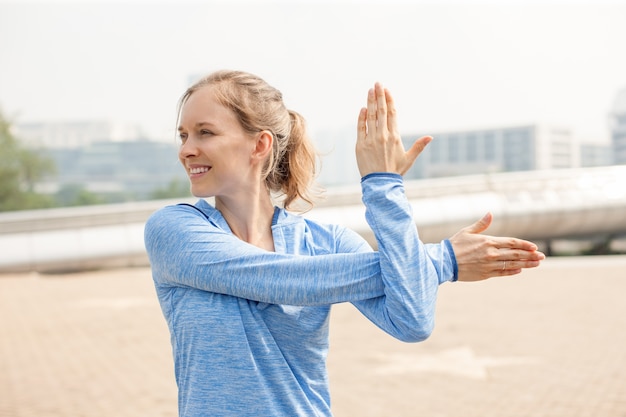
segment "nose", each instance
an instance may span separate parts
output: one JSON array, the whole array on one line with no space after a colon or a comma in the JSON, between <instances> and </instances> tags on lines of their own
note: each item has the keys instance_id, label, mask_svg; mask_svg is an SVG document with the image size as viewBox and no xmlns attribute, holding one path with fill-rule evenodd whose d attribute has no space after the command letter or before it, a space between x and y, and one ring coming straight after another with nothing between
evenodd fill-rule
<instances>
[{"instance_id":1,"label":"nose","mask_svg":"<svg viewBox=\"0 0 626 417\"><path fill-rule=\"evenodd\" d=\"M191 157L197 156L198 152L197 147L193 138L189 137L185 141L181 143L179 150L179 159L185 159Z\"/></svg>"}]
</instances>

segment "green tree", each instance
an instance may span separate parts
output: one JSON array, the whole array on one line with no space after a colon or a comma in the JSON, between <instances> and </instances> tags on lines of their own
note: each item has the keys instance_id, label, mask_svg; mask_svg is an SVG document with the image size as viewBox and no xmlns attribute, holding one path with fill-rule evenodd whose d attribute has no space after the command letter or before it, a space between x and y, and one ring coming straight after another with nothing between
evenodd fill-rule
<instances>
[{"instance_id":1,"label":"green tree","mask_svg":"<svg viewBox=\"0 0 626 417\"><path fill-rule=\"evenodd\" d=\"M104 198L96 194L89 191L79 184L66 184L56 193L55 198L58 205L63 207L68 206L79 206L101 204L105 204L106 202Z\"/></svg>"},{"instance_id":2,"label":"green tree","mask_svg":"<svg viewBox=\"0 0 626 417\"><path fill-rule=\"evenodd\" d=\"M153 199L165 199L185 197L191 197L190 189L188 181L185 181L176 179L172 179L166 187L156 189L151 193L150 198Z\"/></svg>"},{"instance_id":3,"label":"green tree","mask_svg":"<svg viewBox=\"0 0 626 417\"><path fill-rule=\"evenodd\" d=\"M38 194L34 191L36 182L48 174L54 173L55 167L51 159L43 157L32 151L21 147L11 131L11 125L0 110L0 211L5 211L29 209L44 208L53 206L53 201L51 197Z\"/></svg>"}]
</instances>

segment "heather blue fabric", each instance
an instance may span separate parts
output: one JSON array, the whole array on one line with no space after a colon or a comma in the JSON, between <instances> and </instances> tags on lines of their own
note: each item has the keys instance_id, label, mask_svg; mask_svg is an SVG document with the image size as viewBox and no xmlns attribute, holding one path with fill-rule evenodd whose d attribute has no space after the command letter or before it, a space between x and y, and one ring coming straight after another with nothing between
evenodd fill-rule
<instances>
[{"instance_id":1,"label":"heather blue fabric","mask_svg":"<svg viewBox=\"0 0 626 417\"><path fill-rule=\"evenodd\" d=\"M331 416L326 364L330 304L350 301L376 325L398 339L413 342L424 340L432 332L438 284L456 280L457 266L450 243L446 240L437 245L420 243L400 175L378 174L365 177L361 182L367 220L377 239L378 252L374 252L359 234L340 226L317 223L276 207L272 227L275 252L269 252L243 242L233 235L221 214L203 199L194 206L178 205L165 207L152 215L145 226L145 240L159 301L170 331L179 395L179 412L182 417L215 416Z\"/></svg>"}]
</instances>

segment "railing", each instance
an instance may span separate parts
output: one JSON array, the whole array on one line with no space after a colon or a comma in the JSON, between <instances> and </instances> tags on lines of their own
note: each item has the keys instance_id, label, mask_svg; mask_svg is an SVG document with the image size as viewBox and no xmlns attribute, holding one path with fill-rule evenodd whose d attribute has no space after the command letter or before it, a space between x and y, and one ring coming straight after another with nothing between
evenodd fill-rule
<instances>
[{"instance_id":1,"label":"railing","mask_svg":"<svg viewBox=\"0 0 626 417\"><path fill-rule=\"evenodd\" d=\"M617 235L626 233L626 166L569 170L533 171L411 181L405 183L406 194L412 205L417 226L423 241L434 242L450 236L462 227L472 223L488 211L493 212L495 220L486 233L501 236L513 236L534 240L547 240L561 238L574 238L597 235ZM143 242L143 226L149 215L159 208L180 201L160 200L154 201L97 206L0 213L0 272L15 271L52 271L121 266L147 265ZM342 224L360 233L374 246L375 241L365 221L359 186L328 189L326 198L304 216L321 221Z\"/></svg>"}]
</instances>

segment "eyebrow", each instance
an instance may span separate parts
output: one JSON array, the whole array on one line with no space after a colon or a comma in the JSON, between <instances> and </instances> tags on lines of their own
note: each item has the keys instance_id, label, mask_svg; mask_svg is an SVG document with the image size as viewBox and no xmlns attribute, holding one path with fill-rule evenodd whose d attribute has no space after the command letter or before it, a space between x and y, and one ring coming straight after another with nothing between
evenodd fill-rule
<instances>
[{"instance_id":1,"label":"eyebrow","mask_svg":"<svg viewBox=\"0 0 626 417\"><path fill-rule=\"evenodd\" d=\"M212 123L208 122L197 122L194 127L197 129L205 126L211 127L215 127L214 126ZM184 130L183 126L181 125L179 125L178 130L179 132L183 130Z\"/></svg>"}]
</instances>

